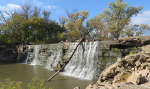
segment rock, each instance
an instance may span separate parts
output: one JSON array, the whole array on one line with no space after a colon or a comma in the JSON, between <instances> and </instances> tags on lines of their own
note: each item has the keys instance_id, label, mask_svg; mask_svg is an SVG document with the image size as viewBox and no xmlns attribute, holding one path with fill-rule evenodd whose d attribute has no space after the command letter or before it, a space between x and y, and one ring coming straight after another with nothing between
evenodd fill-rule
<instances>
[{"instance_id":1,"label":"rock","mask_svg":"<svg viewBox=\"0 0 150 89\"><path fill-rule=\"evenodd\" d=\"M128 83L123 83L115 85L115 89L150 89L149 87L145 86L141 86Z\"/></svg>"},{"instance_id":2,"label":"rock","mask_svg":"<svg viewBox=\"0 0 150 89\"><path fill-rule=\"evenodd\" d=\"M13 46L7 45L0 45L0 63L13 63L18 61L17 58L18 54L16 46L11 45Z\"/></svg>"},{"instance_id":3,"label":"rock","mask_svg":"<svg viewBox=\"0 0 150 89\"><path fill-rule=\"evenodd\" d=\"M73 89L80 89L80 87L76 87Z\"/></svg>"},{"instance_id":4,"label":"rock","mask_svg":"<svg viewBox=\"0 0 150 89\"><path fill-rule=\"evenodd\" d=\"M150 45L147 45L142 47L142 51L144 51L146 53L150 53Z\"/></svg>"},{"instance_id":5,"label":"rock","mask_svg":"<svg viewBox=\"0 0 150 89\"><path fill-rule=\"evenodd\" d=\"M147 49L142 49L142 51L133 55L129 55L116 62L116 63L112 65L106 69L101 73L97 82L95 83L97 84L91 84L85 89L150 89L150 50L146 50L149 49L150 49L150 45L148 45L143 47Z\"/></svg>"},{"instance_id":6,"label":"rock","mask_svg":"<svg viewBox=\"0 0 150 89\"><path fill-rule=\"evenodd\" d=\"M113 83L117 83L126 82L130 74L131 73L122 73L118 74L118 75L114 77Z\"/></svg>"},{"instance_id":7,"label":"rock","mask_svg":"<svg viewBox=\"0 0 150 89\"><path fill-rule=\"evenodd\" d=\"M131 82L137 85L143 84L149 81L150 77L149 78L149 73L150 71L146 69L147 70L136 71L132 72L132 73L128 79L127 82Z\"/></svg>"},{"instance_id":8,"label":"rock","mask_svg":"<svg viewBox=\"0 0 150 89\"><path fill-rule=\"evenodd\" d=\"M91 85L91 84L85 89L115 89L114 86L110 85L112 84L105 83L103 84L97 84Z\"/></svg>"},{"instance_id":9,"label":"rock","mask_svg":"<svg viewBox=\"0 0 150 89\"><path fill-rule=\"evenodd\" d=\"M140 37L134 37L122 38L118 40L119 41L114 44L112 44L111 43L110 48L123 48L123 49L131 47L139 47L150 44L150 36L144 36Z\"/></svg>"}]
</instances>

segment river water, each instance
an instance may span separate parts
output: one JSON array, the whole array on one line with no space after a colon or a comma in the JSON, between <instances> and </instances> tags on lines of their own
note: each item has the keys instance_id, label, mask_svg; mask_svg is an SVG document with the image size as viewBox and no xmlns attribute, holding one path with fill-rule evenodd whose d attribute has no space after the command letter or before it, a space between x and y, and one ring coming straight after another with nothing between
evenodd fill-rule
<instances>
[{"instance_id":1,"label":"river water","mask_svg":"<svg viewBox=\"0 0 150 89\"><path fill-rule=\"evenodd\" d=\"M97 79L97 75L103 70L107 67L112 64L116 61L117 54L115 52L111 52L108 48L106 44L107 43L95 41L97 42L85 42L81 45L78 48L74 54L72 58L66 66L63 73L58 75L53 79L49 82L46 82L47 86L53 89L72 89L77 86L78 86L82 89L86 89L85 88L89 83L93 83L92 82L87 80L93 80ZM77 44L78 43L70 43L67 52L63 51L63 46L60 44L37 45L29 45L28 48L26 57L25 64L0 64L0 81L2 81L6 79L10 79L16 81L21 81L25 83L26 84L30 82L33 78L37 78L41 80L46 80L55 72L49 72L59 67L57 65L61 64L69 59L73 52ZM70 77L67 76L72 76Z\"/></svg>"},{"instance_id":2,"label":"river water","mask_svg":"<svg viewBox=\"0 0 150 89\"><path fill-rule=\"evenodd\" d=\"M50 77L49 76L53 74L55 72L50 72L50 71L40 66L34 66L26 64L0 64L0 81L2 81L6 79L10 79L14 81L21 81L25 83L26 84L32 80L33 78L37 78L42 80L46 80ZM91 84L91 81L83 80L81 80L65 76L64 76L60 74L58 75L49 82L46 82L47 86L48 86L53 89L72 89L77 86L81 87L81 89L84 89L90 82Z\"/></svg>"}]
</instances>

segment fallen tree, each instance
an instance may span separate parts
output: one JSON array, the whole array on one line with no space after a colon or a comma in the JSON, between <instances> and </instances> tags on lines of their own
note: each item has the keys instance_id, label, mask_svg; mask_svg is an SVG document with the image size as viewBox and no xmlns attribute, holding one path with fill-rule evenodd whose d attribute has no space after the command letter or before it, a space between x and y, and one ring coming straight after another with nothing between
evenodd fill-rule
<instances>
[{"instance_id":1,"label":"fallen tree","mask_svg":"<svg viewBox=\"0 0 150 89\"><path fill-rule=\"evenodd\" d=\"M67 61L63 64L61 68L51 76L49 77L47 81L49 81L54 78L57 74L63 70L72 58L80 44L82 44L82 43L85 39L85 37L83 37L79 42L75 48L72 54Z\"/></svg>"}]
</instances>

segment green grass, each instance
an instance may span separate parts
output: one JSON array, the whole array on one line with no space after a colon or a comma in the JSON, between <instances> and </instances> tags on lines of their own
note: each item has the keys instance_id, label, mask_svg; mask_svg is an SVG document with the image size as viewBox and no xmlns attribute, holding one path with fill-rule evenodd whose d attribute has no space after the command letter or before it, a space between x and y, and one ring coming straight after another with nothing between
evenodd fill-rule
<instances>
[{"instance_id":1,"label":"green grass","mask_svg":"<svg viewBox=\"0 0 150 89\"><path fill-rule=\"evenodd\" d=\"M8 79L6 80L2 81L4 82L0 82L0 89L50 89L52 88L47 88L45 82L46 81L36 79L32 79L31 83L30 81L26 86L23 86L23 82L14 81Z\"/></svg>"}]
</instances>

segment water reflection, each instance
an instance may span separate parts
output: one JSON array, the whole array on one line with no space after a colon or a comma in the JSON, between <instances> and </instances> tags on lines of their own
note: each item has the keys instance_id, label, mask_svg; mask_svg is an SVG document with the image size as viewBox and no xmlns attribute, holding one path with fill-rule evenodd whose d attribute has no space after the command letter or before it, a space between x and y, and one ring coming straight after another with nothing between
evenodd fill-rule
<instances>
[{"instance_id":1,"label":"water reflection","mask_svg":"<svg viewBox=\"0 0 150 89\"><path fill-rule=\"evenodd\" d=\"M46 69L40 66L35 66L23 64L0 64L0 81L2 81L6 79L9 79L17 81L21 81L25 83L26 84L34 78L37 78L43 80L47 80L49 76L53 74L53 73ZM49 82L46 82L47 86L49 86L53 89L73 89L74 87L79 86L83 89L88 85L91 81L80 80L73 78L61 75L59 75L57 76Z\"/></svg>"}]
</instances>

